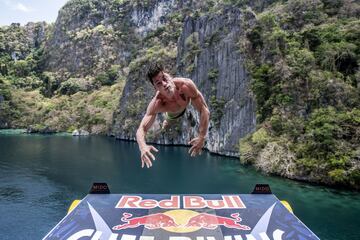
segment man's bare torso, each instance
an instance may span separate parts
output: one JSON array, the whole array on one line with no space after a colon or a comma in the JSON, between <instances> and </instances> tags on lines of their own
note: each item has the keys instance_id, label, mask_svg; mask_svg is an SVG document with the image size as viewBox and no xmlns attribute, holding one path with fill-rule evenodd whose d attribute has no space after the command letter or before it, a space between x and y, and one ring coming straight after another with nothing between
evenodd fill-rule
<instances>
[{"instance_id":1,"label":"man's bare torso","mask_svg":"<svg viewBox=\"0 0 360 240\"><path fill-rule=\"evenodd\" d=\"M187 86L186 85L186 79L180 78L174 78L173 80L175 84L176 88L175 94L173 98L169 99L164 96L159 92L157 92L154 98L155 102L155 108L156 112L161 112L180 113L186 108L190 101L190 98Z\"/></svg>"}]
</instances>

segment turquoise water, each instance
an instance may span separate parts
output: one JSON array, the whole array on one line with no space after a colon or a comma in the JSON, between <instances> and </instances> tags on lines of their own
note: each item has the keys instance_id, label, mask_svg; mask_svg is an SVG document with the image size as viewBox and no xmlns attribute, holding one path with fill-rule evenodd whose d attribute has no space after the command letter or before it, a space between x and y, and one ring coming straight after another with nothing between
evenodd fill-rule
<instances>
[{"instance_id":1,"label":"turquoise water","mask_svg":"<svg viewBox=\"0 0 360 240\"><path fill-rule=\"evenodd\" d=\"M360 211L360 194L355 192L341 191L297 182L275 177L265 176L257 172L253 168L242 166L237 159L223 157L204 152L202 156L195 158L190 158L187 153L188 147L176 147L156 146L159 150L156 161L151 169L141 169L137 145L133 142L118 141L112 138L102 137L81 137L45 135L25 135L0 132L0 239L41 239L49 231L63 218L72 200L83 198L90 189L92 182L107 182L112 192L117 193L250 193L256 183L268 183L279 199L285 199L290 202L296 215L314 232L322 239L360 239L360 225L358 218Z\"/></svg>"}]
</instances>

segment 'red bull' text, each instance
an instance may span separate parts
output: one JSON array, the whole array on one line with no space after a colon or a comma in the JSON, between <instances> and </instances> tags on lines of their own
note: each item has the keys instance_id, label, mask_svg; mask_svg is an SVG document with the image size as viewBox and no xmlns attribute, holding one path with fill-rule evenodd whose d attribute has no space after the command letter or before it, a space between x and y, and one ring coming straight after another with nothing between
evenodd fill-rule
<instances>
[{"instance_id":1,"label":"'red bull' text","mask_svg":"<svg viewBox=\"0 0 360 240\"><path fill-rule=\"evenodd\" d=\"M213 199L207 200L200 196L183 196L182 201L183 209L200 209L204 208L217 209L242 209L246 207L240 197L236 195L223 195L221 199ZM144 199L140 196L132 196L128 195L126 196L122 196L118 203L117 203L115 207L118 208L150 209L154 208L171 209L180 209L180 196L176 195L171 195L170 199L166 199L158 201L154 199Z\"/></svg>"}]
</instances>

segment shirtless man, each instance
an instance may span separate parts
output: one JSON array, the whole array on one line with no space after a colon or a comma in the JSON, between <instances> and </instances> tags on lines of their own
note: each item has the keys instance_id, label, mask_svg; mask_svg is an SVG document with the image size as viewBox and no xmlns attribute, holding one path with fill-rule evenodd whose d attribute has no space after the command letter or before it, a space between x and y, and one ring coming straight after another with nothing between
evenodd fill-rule
<instances>
[{"instance_id":1,"label":"shirtless man","mask_svg":"<svg viewBox=\"0 0 360 240\"><path fill-rule=\"evenodd\" d=\"M164 69L161 65L155 64L149 68L147 77L156 90L156 94L155 95L149 104L145 115L142 120L136 134L136 138L138 143L141 154L142 168L146 165L148 168L152 166L152 162L155 158L151 151L159 152L154 146L145 144L145 136L147 132L153 124L158 113L166 113L166 118L163 123L163 128L165 128L174 120L182 116L185 112L187 106L190 102L200 114L200 124L198 136L188 142L192 145L188 152L192 156L200 154L205 142L205 136L206 136L209 123L209 118L210 114L206 103L202 95L195 85L192 80L185 78L174 78L164 71Z\"/></svg>"}]
</instances>

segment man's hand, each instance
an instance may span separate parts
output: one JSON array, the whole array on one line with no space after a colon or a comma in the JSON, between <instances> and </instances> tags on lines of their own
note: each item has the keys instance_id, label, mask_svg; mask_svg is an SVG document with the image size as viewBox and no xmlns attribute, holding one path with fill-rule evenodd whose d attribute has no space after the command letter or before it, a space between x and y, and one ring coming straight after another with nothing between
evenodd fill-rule
<instances>
[{"instance_id":1,"label":"man's hand","mask_svg":"<svg viewBox=\"0 0 360 240\"><path fill-rule=\"evenodd\" d=\"M193 157L197 155L198 154L200 155L205 142L205 138L200 136L193 139L188 143L192 145L193 146L189 149L188 153Z\"/></svg>"},{"instance_id":2,"label":"man's hand","mask_svg":"<svg viewBox=\"0 0 360 240\"><path fill-rule=\"evenodd\" d=\"M153 161L155 161L155 157L151 152L151 150L158 152L158 150L154 147L150 145L145 145L144 147L140 149L141 153L142 169L146 163L147 168L151 167L152 165L151 159Z\"/></svg>"}]
</instances>

